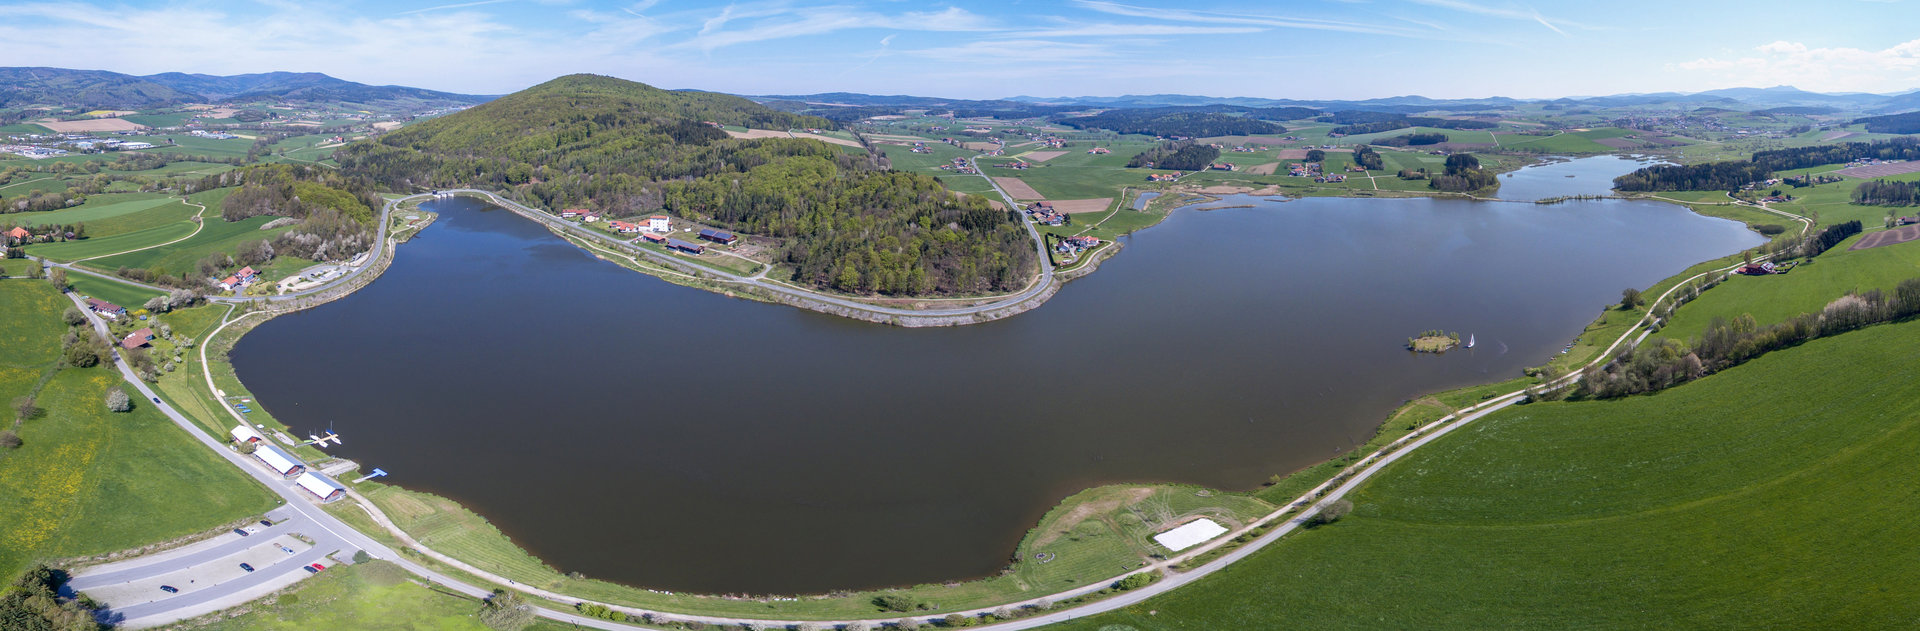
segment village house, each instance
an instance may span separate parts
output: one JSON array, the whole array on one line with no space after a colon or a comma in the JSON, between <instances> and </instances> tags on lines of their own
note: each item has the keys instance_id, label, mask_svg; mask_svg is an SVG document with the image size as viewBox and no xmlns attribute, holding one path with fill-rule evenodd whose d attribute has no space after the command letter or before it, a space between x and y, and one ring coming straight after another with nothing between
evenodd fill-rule
<instances>
[{"instance_id":1,"label":"village house","mask_svg":"<svg viewBox=\"0 0 1920 631\"><path fill-rule=\"evenodd\" d=\"M1095 147L1087 151L1088 154L1109 154L1112 152L1108 149L1103 147Z\"/></svg>"},{"instance_id":2,"label":"village house","mask_svg":"<svg viewBox=\"0 0 1920 631\"><path fill-rule=\"evenodd\" d=\"M650 232L665 233L671 231L670 218L665 215L653 215L648 218L648 222L646 230Z\"/></svg>"},{"instance_id":3,"label":"village house","mask_svg":"<svg viewBox=\"0 0 1920 631\"><path fill-rule=\"evenodd\" d=\"M20 243L24 243L31 237L31 233L23 227L16 227L4 233L7 237Z\"/></svg>"},{"instance_id":4,"label":"village house","mask_svg":"<svg viewBox=\"0 0 1920 631\"><path fill-rule=\"evenodd\" d=\"M87 303L88 309L96 313L109 318L117 318L126 314L126 310L118 305L96 298L88 298Z\"/></svg>"},{"instance_id":5,"label":"village house","mask_svg":"<svg viewBox=\"0 0 1920 631\"><path fill-rule=\"evenodd\" d=\"M241 286L240 280L234 276L229 276L216 283L222 291L233 291Z\"/></svg>"},{"instance_id":6,"label":"village house","mask_svg":"<svg viewBox=\"0 0 1920 631\"><path fill-rule=\"evenodd\" d=\"M562 210L559 216L563 218L577 218L588 212L586 209L572 208Z\"/></svg>"},{"instance_id":7,"label":"village house","mask_svg":"<svg viewBox=\"0 0 1920 631\"><path fill-rule=\"evenodd\" d=\"M609 221L609 228L621 234L639 233L642 229L642 225L617 220Z\"/></svg>"},{"instance_id":8,"label":"village house","mask_svg":"<svg viewBox=\"0 0 1920 631\"><path fill-rule=\"evenodd\" d=\"M1215 163L1208 165L1210 169L1224 171L1233 171L1237 169L1236 165L1229 163Z\"/></svg>"},{"instance_id":9,"label":"village house","mask_svg":"<svg viewBox=\"0 0 1920 631\"><path fill-rule=\"evenodd\" d=\"M125 349L131 349L150 346L150 342L154 339L154 334L151 328L143 328L131 333L120 342L120 346Z\"/></svg>"},{"instance_id":10,"label":"village house","mask_svg":"<svg viewBox=\"0 0 1920 631\"><path fill-rule=\"evenodd\" d=\"M1084 249L1093 247L1099 244L1100 240L1095 237L1083 235L1079 236L1066 237L1065 242L1075 247Z\"/></svg>"}]
</instances>

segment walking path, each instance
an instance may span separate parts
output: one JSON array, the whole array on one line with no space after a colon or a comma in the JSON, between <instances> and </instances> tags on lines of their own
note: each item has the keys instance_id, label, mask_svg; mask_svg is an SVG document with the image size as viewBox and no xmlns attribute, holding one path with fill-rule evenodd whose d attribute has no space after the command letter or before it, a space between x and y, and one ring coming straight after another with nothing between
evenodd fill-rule
<instances>
[{"instance_id":1,"label":"walking path","mask_svg":"<svg viewBox=\"0 0 1920 631\"><path fill-rule=\"evenodd\" d=\"M172 241L118 252L77 259L69 263L75 263L162 247L190 239L200 233L205 228L204 214L207 209L204 205L192 201L182 196L181 201L185 204L198 207L200 211L194 215L193 220L196 224L196 228L188 235Z\"/></svg>"}]
</instances>

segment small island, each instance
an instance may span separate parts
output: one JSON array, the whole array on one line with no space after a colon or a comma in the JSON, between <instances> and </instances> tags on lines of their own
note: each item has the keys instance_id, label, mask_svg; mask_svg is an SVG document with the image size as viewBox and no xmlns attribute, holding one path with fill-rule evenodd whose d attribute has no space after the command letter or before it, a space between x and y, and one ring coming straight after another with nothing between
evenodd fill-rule
<instances>
[{"instance_id":1,"label":"small island","mask_svg":"<svg viewBox=\"0 0 1920 631\"><path fill-rule=\"evenodd\" d=\"M1416 352L1442 353L1456 346L1461 342L1457 333L1444 332L1437 330L1429 330L1407 340L1407 349Z\"/></svg>"}]
</instances>

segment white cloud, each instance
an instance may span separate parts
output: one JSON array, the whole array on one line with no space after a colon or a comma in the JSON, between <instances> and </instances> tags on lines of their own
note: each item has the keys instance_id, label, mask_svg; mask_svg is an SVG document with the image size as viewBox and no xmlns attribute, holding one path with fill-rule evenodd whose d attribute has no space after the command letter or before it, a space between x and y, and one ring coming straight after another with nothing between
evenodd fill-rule
<instances>
[{"instance_id":1,"label":"white cloud","mask_svg":"<svg viewBox=\"0 0 1920 631\"><path fill-rule=\"evenodd\" d=\"M1496 6L1475 3L1462 0L1411 0L1415 3L1478 15L1516 20L1533 21L1564 37L1569 35L1560 27L1568 26L1591 30L1596 28L1589 25L1557 18L1548 18L1530 7Z\"/></svg>"},{"instance_id":2,"label":"white cloud","mask_svg":"<svg viewBox=\"0 0 1920 631\"><path fill-rule=\"evenodd\" d=\"M1787 83L1807 90L1882 92L1912 89L1920 84L1920 38L1878 50L1869 50L1848 47L1814 48L1800 42L1777 41L1755 47L1760 54L1733 58L1710 57L1666 65L1667 70L1691 73L1728 85L1749 85Z\"/></svg>"},{"instance_id":3,"label":"white cloud","mask_svg":"<svg viewBox=\"0 0 1920 631\"><path fill-rule=\"evenodd\" d=\"M772 7L749 14L737 10L730 4L718 17L708 20L696 36L673 46L680 48L691 48L707 51L740 44L831 33L843 30L865 28L922 31L988 31L997 29L990 20L956 7L934 12L913 12L891 15L839 6L798 8ZM745 18L757 18L748 27L726 31L723 26Z\"/></svg>"},{"instance_id":4,"label":"white cloud","mask_svg":"<svg viewBox=\"0 0 1920 631\"><path fill-rule=\"evenodd\" d=\"M1248 25L1252 26L1409 36L1420 34L1407 28L1377 24L1291 16L1230 13L1137 6L1101 0L1074 0L1074 4L1083 8L1113 15L1157 19L1178 22Z\"/></svg>"}]
</instances>

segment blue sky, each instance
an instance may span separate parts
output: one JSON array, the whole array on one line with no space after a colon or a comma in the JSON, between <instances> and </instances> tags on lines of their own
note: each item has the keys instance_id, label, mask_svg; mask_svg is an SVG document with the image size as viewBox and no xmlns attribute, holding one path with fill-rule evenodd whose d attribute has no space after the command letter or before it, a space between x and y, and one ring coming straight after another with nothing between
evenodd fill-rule
<instances>
[{"instance_id":1,"label":"blue sky","mask_svg":"<svg viewBox=\"0 0 1920 631\"><path fill-rule=\"evenodd\" d=\"M1241 2L1100 0L952 3L885 0L718 2L663 0L618 3L581 0L263 0L232 2L0 0L0 64L92 68L139 74L173 71L226 74L280 70L317 71L356 81L475 93L505 93L576 71L606 74L662 86L762 95L843 91L971 98L1172 93L1283 98L1365 98L1412 94L1447 98L1503 95L1530 98L1788 84L1817 91L1905 92L1920 86L1920 6L1904 0L1533 2L1497 0L1386 0Z\"/></svg>"}]
</instances>

